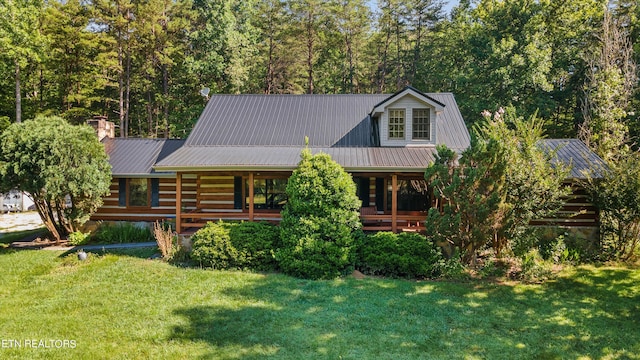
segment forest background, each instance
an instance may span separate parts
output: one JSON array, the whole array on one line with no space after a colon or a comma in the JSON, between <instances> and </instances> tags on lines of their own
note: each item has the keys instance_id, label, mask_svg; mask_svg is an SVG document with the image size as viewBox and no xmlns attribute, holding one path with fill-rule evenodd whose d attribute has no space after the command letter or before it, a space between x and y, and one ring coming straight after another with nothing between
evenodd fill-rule
<instances>
[{"instance_id":1,"label":"forest background","mask_svg":"<svg viewBox=\"0 0 640 360\"><path fill-rule=\"evenodd\" d=\"M634 111L640 101L635 65L640 59L640 7L635 0L463 0L452 5L438 0L381 0L377 2L361 0L41 0L0 0L0 125L44 115L59 115L75 124L99 114L118 124L118 137L186 137L208 100L200 91L209 87L210 93L319 94L352 93L394 93L408 84L425 92L453 92L468 126L482 119L481 111L511 105L523 116L536 115L544 120L548 137L576 137L593 113L591 104L609 100L620 113L615 116L629 129L627 143L634 144L640 132L639 114Z\"/></svg>"}]
</instances>

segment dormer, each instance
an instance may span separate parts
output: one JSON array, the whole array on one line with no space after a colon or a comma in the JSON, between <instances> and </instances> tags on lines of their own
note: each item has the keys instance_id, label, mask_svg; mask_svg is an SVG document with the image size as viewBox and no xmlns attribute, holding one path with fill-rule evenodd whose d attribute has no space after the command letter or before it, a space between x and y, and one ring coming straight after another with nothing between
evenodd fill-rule
<instances>
[{"instance_id":1,"label":"dormer","mask_svg":"<svg viewBox=\"0 0 640 360\"><path fill-rule=\"evenodd\" d=\"M375 128L379 133L379 145L385 147L436 146L436 125L446 105L411 87L407 87L374 106L370 115L376 124Z\"/></svg>"}]
</instances>

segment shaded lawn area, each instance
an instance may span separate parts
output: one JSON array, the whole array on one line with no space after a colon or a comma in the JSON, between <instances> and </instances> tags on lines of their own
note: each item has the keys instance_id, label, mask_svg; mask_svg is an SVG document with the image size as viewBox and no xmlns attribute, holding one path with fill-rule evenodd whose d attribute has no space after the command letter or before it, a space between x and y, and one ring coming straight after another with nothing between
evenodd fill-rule
<instances>
[{"instance_id":1,"label":"shaded lawn area","mask_svg":"<svg viewBox=\"0 0 640 360\"><path fill-rule=\"evenodd\" d=\"M270 357L280 359L323 358L365 359L466 358L508 359L521 358L549 359L572 358L640 358L640 269L582 267L565 271L558 280L541 285L412 281L350 278L331 281L306 281L279 275L178 268L158 261L145 260L150 250L120 254L92 255L88 261L79 263L73 254L66 256L58 252L4 250L0 255L0 339L22 341L22 348L2 346L0 358L68 358L95 359L102 358L245 359ZM75 340L76 348L25 348L24 339L45 340Z\"/></svg>"},{"instance_id":2,"label":"shaded lawn area","mask_svg":"<svg viewBox=\"0 0 640 360\"><path fill-rule=\"evenodd\" d=\"M46 229L44 227L36 229L28 230L24 230L6 233L0 233L0 249L4 245L8 246L11 243L15 241L19 241L25 238L30 237L34 237L46 234Z\"/></svg>"}]
</instances>

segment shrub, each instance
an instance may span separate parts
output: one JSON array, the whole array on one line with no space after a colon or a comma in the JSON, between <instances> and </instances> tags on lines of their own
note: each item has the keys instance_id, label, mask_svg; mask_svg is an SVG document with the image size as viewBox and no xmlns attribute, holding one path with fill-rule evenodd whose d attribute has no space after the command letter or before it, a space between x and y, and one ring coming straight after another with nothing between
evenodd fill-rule
<instances>
[{"instance_id":1,"label":"shrub","mask_svg":"<svg viewBox=\"0 0 640 360\"><path fill-rule=\"evenodd\" d=\"M272 270L276 268L276 263L272 253L279 245L279 233L277 227L266 222L256 223L247 222L237 223L225 223L221 221L216 223L209 223L192 236L192 249L191 258L204 266L216 269L239 269L248 268L256 270Z\"/></svg>"},{"instance_id":2,"label":"shrub","mask_svg":"<svg viewBox=\"0 0 640 360\"><path fill-rule=\"evenodd\" d=\"M150 229L146 226L141 226L128 222L122 222L117 224L105 223L101 224L92 237L91 242L103 244L126 243L147 242L155 241L153 235Z\"/></svg>"},{"instance_id":3,"label":"shrub","mask_svg":"<svg viewBox=\"0 0 640 360\"><path fill-rule=\"evenodd\" d=\"M609 259L627 261L634 260L640 249L640 167L638 163L640 159L640 153L634 153L623 157L617 161L608 163L606 171L601 170L604 174L604 178L590 177L584 185L589 192L594 203L600 211L601 230L600 255L603 260Z\"/></svg>"},{"instance_id":4,"label":"shrub","mask_svg":"<svg viewBox=\"0 0 640 360\"><path fill-rule=\"evenodd\" d=\"M221 221L216 223L210 222L192 236L192 249L191 258L201 264L202 266L211 267L215 269L226 269L231 267L233 260L238 257L237 250L231 245L228 225Z\"/></svg>"},{"instance_id":5,"label":"shrub","mask_svg":"<svg viewBox=\"0 0 640 360\"><path fill-rule=\"evenodd\" d=\"M360 249L359 267L365 273L375 275L394 276L412 278L439 276L442 260L442 255L439 249L427 238L417 233L403 233L397 234L389 232L379 232L375 234L366 236Z\"/></svg>"},{"instance_id":6,"label":"shrub","mask_svg":"<svg viewBox=\"0 0 640 360\"><path fill-rule=\"evenodd\" d=\"M237 261L237 266L250 268L255 270L264 271L273 270L277 268L277 264L274 255L275 250L281 248L280 236L278 227L272 224L265 222L241 222L230 227L230 235L231 241L235 248L239 250L240 255Z\"/></svg>"},{"instance_id":7,"label":"shrub","mask_svg":"<svg viewBox=\"0 0 640 360\"><path fill-rule=\"evenodd\" d=\"M544 260L537 249L532 249L521 257L521 269L520 276L521 280L528 282L541 282L552 277L553 275L551 263Z\"/></svg>"},{"instance_id":8,"label":"shrub","mask_svg":"<svg viewBox=\"0 0 640 360\"><path fill-rule=\"evenodd\" d=\"M349 174L327 154L312 155L306 148L301 155L302 159L288 181L287 188L288 202L282 214L281 231L282 248L275 254L279 264L285 273L304 278L317 279L321 278L328 279L337 277L353 264L354 256L354 233L361 225L358 212L361 203L356 194L355 184Z\"/></svg>"},{"instance_id":9,"label":"shrub","mask_svg":"<svg viewBox=\"0 0 640 360\"><path fill-rule=\"evenodd\" d=\"M85 233L78 231L69 234L68 239L69 244L73 245L74 246L83 245L87 243L90 239L90 233Z\"/></svg>"}]
</instances>

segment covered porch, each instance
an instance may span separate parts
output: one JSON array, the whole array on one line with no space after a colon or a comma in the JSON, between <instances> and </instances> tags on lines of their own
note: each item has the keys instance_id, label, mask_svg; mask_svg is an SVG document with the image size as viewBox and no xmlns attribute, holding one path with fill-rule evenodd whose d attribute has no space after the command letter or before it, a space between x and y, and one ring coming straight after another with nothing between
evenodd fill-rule
<instances>
[{"instance_id":1,"label":"covered porch","mask_svg":"<svg viewBox=\"0 0 640 360\"><path fill-rule=\"evenodd\" d=\"M183 172L177 171L176 176L176 231L181 234L193 233L210 221L267 221L277 223L281 218L281 212L287 201L285 189L291 171L231 171ZM428 188L422 173L351 172L362 204L360 215L364 231L423 231L428 209L435 204L432 193Z\"/></svg>"}]
</instances>

